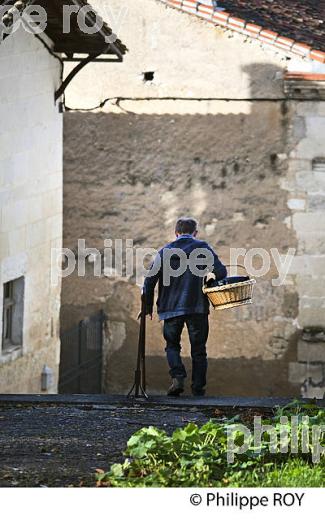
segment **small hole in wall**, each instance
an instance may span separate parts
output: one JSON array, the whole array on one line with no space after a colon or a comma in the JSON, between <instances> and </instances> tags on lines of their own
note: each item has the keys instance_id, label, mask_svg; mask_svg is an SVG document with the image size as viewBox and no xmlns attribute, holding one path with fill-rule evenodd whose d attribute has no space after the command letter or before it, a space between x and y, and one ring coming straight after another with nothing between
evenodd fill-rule
<instances>
[{"instance_id":1,"label":"small hole in wall","mask_svg":"<svg viewBox=\"0 0 325 520\"><path fill-rule=\"evenodd\" d=\"M152 82L154 79L154 75L155 75L154 71L146 71L148 72L143 72L143 81L146 82Z\"/></svg>"},{"instance_id":2,"label":"small hole in wall","mask_svg":"<svg viewBox=\"0 0 325 520\"><path fill-rule=\"evenodd\" d=\"M277 155L276 153L272 153L270 156L270 161L272 166L274 167L276 165L277 161Z\"/></svg>"}]
</instances>

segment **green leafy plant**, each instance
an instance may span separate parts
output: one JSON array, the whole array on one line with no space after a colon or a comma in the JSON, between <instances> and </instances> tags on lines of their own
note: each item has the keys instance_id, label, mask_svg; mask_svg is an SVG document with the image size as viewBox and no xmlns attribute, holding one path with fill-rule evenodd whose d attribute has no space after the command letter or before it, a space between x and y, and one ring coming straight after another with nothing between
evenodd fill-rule
<instances>
[{"instance_id":1,"label":"green leafy plant","mask_svg":"<svg viewBox=\"0 0 325 520\"><path fill-rule=\"evenodd\" d=\"M236 454L234 462L230 464L227 457L227 434L229 426L241 424L240 418L237 416L227 420L211 420L200 427L192 423L182 428L176 429L170 437L165 431L152 427L144 428L132 435L127 444L125 460L122 464L113 464L108 472L97 472L97 486L122 487L180 487L261 486L323 486L325 481L325 464L323 458L318 465L312 464L313 447L310 440L307 453L281 453L280 445L275 453L270 453L269 446L270 439L267 433L262 436L261 446L250 445L243 454ZM277 409L273 417L261 420L263 425L272 425L279 433L282 426L281 417L288 417L286 427L290 439L292 425L289 419L295 415L295 423L299 436L304 426L304 418L308 417L309 425L325 425L325 410L313 405L302 404L297 401L288 406ZM239 430L235 435L236 446L241 446L244 435Z\"/></svg>"}]
</instances>

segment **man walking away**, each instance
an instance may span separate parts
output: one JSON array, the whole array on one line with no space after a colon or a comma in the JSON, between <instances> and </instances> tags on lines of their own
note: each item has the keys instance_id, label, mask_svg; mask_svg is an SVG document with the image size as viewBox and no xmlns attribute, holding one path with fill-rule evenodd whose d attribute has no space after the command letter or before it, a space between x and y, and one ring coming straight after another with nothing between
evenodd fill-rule
<instances>
[{"instance_id":1,"label":"man walking away","mask_svg":"<svg viewBox=\"0 0 325 520\"><path fill-rule=\"evenodd\" d=\"M177 221L175 229L176 240L168 244L159 251L145 279L144 288L147 304L147 314L152 316L154 300L154 290L158 281L158 292L157 307L159 319L164 321L163 333L166 344L166 353L172 379L172 384L167 393L171 396L179 396L184 390L184 381L187 375L181 359L181 336L185 323L187 328L191 347L192 367L192 394L196 396L203 396L205 392L207 367L207 357L206 346L209 330L209 302L207 296L202 293L203 276L208 270L212 270L217 280L227 277L227 270L211 247L206 242L197 239L198 229L198 222L193 218L181 218ZM191 260L193 258L198 258L197 267L193 270ZM209 266L202 264L202 258L209 258ZM183 259L187 260L186 269L182 269ZM175 275L166 276L168 268Z\"/></svg>"}]
</instances>

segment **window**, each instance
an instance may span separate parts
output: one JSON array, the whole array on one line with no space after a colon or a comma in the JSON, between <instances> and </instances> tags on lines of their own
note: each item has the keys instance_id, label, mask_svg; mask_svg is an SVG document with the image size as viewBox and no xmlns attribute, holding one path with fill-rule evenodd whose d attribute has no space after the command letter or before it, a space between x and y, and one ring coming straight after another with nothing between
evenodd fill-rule
<instances>
[{"instance_id":1,"label":"window","mask_svg":"<svg viewBox=\"0 0 325 520\"><path fill-rule=\"evenodd\" d=\"M3 316L2 339L2 353L9 353L22 347L23 341L23 325L24 303L24 277L22 277L4 284L3 301Z\"/></svg>"}]
</instances>

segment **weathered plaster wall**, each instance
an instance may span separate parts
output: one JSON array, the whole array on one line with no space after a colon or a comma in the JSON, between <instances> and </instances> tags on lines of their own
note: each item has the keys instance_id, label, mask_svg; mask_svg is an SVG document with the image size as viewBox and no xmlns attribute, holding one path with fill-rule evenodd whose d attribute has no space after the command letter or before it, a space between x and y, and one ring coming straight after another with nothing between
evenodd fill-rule
<instances>
[{"instance_id":1,"label":"weathered plaster wall","mask_svg":"<svg viewBox=\"0 0 325 520\"><path fill-rule=\"evenodd\" d=\"M174 10L154 0L96 0L91 3L104 20L109 20L114 30L130 50L124 58L123 64L91 64L81 71L71 84L67 92L66 103L73 108L89 108L108 98L123 97L131 98L162 97L251 99L251 97L270 98L282 97L282 85L279 73L286 65L286 60L266 47L262 49L260 44L251 40L245 38L212 26L196 17ZM154 81L143 83L143 74L146 70L154 72ZM184 109L178 101L176 110L179 114ZM152 103L147 109L155 113L157 109ZM274 66L263 67L264 63ZM236 110L233 105L230 111ZM166 111L166 106L160 109Z\"/></svg>"},{"instance_id":2,"label":"weathered plaster wall","mask_svg":"<svg viewBox=\"0 0 325 520\"><path fill-rule=\"evenodd\" d=\"M88 247L103 249L104 238L132 238L136 246L158 247L172 238L174 221L177 215L192 213L201 221L202 233L219 252L224 261L229 261L229 247L277 247L283 254L296 240L283 222L289 213L286 207L286 194L277 186L283 168L273 164L273 154L284 153L285 148L282 142L284 119L280 107L264 102L252 116L206 115L159 116L88 114L68 114L65 120L66 165L65 176L65 245L75 250L78 238L86 238ZM212 361L210 390L219 393L285 393L289 391L287 384L287 362L295 329L292 322L298 312L294 288L273 288L269 281L275 274L274 267L271 273L257 284L255 305L250 308L212 314L212 328L209 344L209 353ZM71 277L63 280L63 315L66 322L68 307L96 303L106 309L114 336L123 329L123 345L117 338L113 341L108 369L109 388L118 391L124 390L133 368L137 328L135 319L139 303L139 290L131 282L102 279ZM161 390L165 379L162 341L159 323L155 320L149 327L148 345L152 366L148 371L150 380L155 390ZM272 123L272 131L267 130L268 140L265 134L265 121ZM84 144L75 160L80 138ZM239 126L240 132L233 130Z\"/></svg>"},{"instance_id":3,"label":"weathered plaster wall","mask_svg":"<svg viewBox=\"0 0 325 520\"><path fill-rule=\"evenodd\" d=\"M64 242L67 247L76 249L78 238L85 238L88 246L102 250L104 238L133 239L135 246L158 247L172 238L174 221L181 214L194 214L201 222L201 234L216 248L224 262L229 262L229 247L277 249L282 254L297 246L296 231L287 227L291 212L287 204L288 192L281 184L287 178L288 158L295 144L289 136L295 106L284 99L282 78L286 65L284 58L253 43L244 43L243 37L233 37L200 21L150 0L126 3L129 10L117 33L131 50L124 63L117 65L92 65L81 73L69 90L67 106L83 108L94 106L109 97L125 97L116 105L107 103L97 112L73 112L65 114L65 145ZM271 272L257 281L254 306L211 314L211 332L208 346L210 362L208 388L211 395L299 395L299 385L288 381L289 362L296 360L298 297L296 284L273 288L270 280L278 275L272 262ZM63 280L62 328L102 307L108 314L108 346L105 390L112 392L125 392L133 377L138 331L139 290L133 279L93 278L89 264L86 278L71 276ZM160 324L155 317L148 325L148 377L150 391L164 392L169 379ZM150 70L156 72L153 83L144 83L141 73ZM184 336L184 357L189 366L189 346ZM106 2L94 2L104 18ZM121 2L114 1L109 3L117 13Z\"/></svg>"},{"instance_id":4,"label":"weathered plaster wall","mask_svg":"<svg viewBox=\"0 0 325 520\"><path fill-rule=\"evenodd\" d=\"M50 283L51 247L61 247L62 239L62 117L54 103L54 92L60 81L60 65L34 36L20 29L0 45L0 247L0 339L2 335L2 313L3 283L25 275L25 297L22 354L0 355L0 393L39 393L41 389L41 374L44 363L54 370L54 380L50 391L55 392L57 388L58 368L60 350L59 329L60 285L52 287Z\"/></svg>"}]
</instances>

